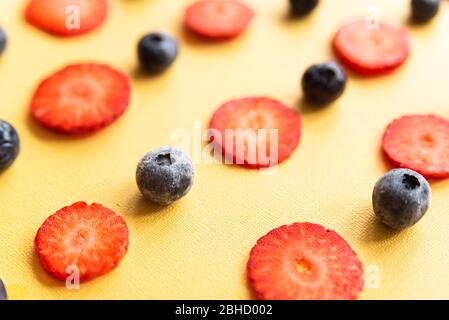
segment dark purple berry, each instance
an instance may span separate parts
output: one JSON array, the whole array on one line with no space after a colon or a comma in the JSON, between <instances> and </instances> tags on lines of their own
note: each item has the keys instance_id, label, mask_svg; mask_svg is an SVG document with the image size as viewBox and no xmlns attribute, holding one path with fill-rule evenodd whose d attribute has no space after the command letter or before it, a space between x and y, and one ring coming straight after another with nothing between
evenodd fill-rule
<instances>
[{"instance_id":1,"label":"dark purple berry","mask_svg":"<svg viewBox=\"0 0 449 320\"><path fill-rule=\"evenodd\" d=\"M307 69L302 79L302 87L304 96L309 103L316 105L323 105L331 102L337 99L343 94L346 84L346 75L341 67L336 62L327 62L329 63L317 64L312 66Z\"/></svg>"},{"instance_id":2,"label":"dark purple berry","mask_svg":"<svg viewBox=\"0 0 449 320\"><path fill-rule=\"evenodd\" d=\"M19 137L15 129L8 123L4 121L0 120L0 171L5 169L9 167L14 161L18 155L20 148Z\"/></svg>"},{"instance_id":3,"label":"dark purple berry","mask_svg":"<svg viewBox=\"0 0 449 320\"><path fill-rule=\"evenodd\" d=\"M423 176L416 172L408 169L394 169L389 172L380 179L376 184L373 191L373 207L375 215L381 222L394 229L401 230L412 226L418 222L425 214L430 204L431 198L431 190L429 184Z\"/></svg>"}]
</instances>

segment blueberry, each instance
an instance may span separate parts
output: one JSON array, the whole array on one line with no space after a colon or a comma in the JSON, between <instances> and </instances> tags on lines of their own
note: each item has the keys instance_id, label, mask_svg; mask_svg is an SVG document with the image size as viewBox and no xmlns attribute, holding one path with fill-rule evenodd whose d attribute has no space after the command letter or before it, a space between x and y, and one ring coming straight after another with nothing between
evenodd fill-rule
<instances>
[{"instance_id":1,"label":"blueberry","mask_svg":"<svg viewBox=\"0 0 449 320\"><path fill-rule=\"evenodd\" d=\"M414 21L419 22L426 22L430 20L438 13L441 0L412 0L412 17Z\"/></svg>"},{"instance_id":2,"label":"blueberry","mask_svg":"<svg viewBox=\"0 0 449 320\"><path fill-rule=\"evenodd\" d=\"M169 146L165 146L150 152L144 156L138 165L136 175L137 184L141 192L145 198L153 202L163 205L167 205L172 203L186 195L190 190L193 184L194 176L194 169L191 161L187 155L179 149Z\"/></svg>"},{"instance_id":3,"label":"blueberry","mask_svg":"<svg viewBox=\"0 0 449 320\"><path fill-rule=\"evenodd\" d=\"M4 121L0 120L0 170L6 169L13 163L17 156L19 152L20 147L19 138L17 133L15 129L8 123Z\"/></svg>"},{"instance_id":4,"label":"blueberry","mask_svg":"<svg viewBox=\"0 0 449 320\"><path fill-rule=\"evenodd\" d=\"M138 45L138 57L142 68L146 71L152 73L158 73L163 71L170 67L175 60L178 54L178 43L173 37L165 33L152 33L144 36L140 41Z\"/></svg>"},{"instance_id":5,"label":"blueberry","mask_svg":"<svg viewBox=\"0 0 449 320\"><path fill-rule=\"evenodd\" d=\"M7 300L7 296L6 289L1 279L0 280L0 300Z\"/></svg>"},{"instance_id":6,"label":"blueberry","mask_svg":"<svg viewBox=\"0 0 449 320\"><path fill-rule=\"evenodd\" d=\"M312 11L318 4L319 0L290 0L291 13L296 16L302 16L306 15Z\"/></svg>"},{"instance_id":7,"label":"blueberry","mask_svg":"<svg viewBox=\"0 0 449 320\"><path fill-rule=\"evenodd\" d=\"M306 100L315 105L323 105L331 102L341 96L344 91L346 84L346 75L340 65L334 62L327 62L329 63L316 64L308 68L302 78L302 87Z\"/></svg>"},{"instance_id":8,"label":"blueberry","mask_svg":"<svg viewBox=\"0 0 449 320\"><path fill-rule=\"evenodd\" d=\"M6 47L7 41L7 39L6 34L2 28L0 28L0 54L2 54Z\"/></svg>"},{"instance_id":9,"label":"blueberry","mask_svg":"<svg viewBox=\"0 0 449 320\"><path fill-rule=\"evenodd\" d=\"M412 226L418 222L425 214L430 204L431 198L431 190L429 185L425 178L417 172L407 169L394 169L389 172L380 179L376 184L373 191L373 206L374 212L378 219L383 223L394 229L401 230Z\"/></svg>"}]
</instances>

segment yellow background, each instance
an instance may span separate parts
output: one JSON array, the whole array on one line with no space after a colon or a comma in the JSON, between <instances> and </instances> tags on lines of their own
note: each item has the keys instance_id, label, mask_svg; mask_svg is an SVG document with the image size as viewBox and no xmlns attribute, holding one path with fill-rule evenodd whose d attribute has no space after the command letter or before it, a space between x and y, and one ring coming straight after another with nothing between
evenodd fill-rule
<instances>
[{"instance_id":1,"label":"yellow background","mask_svg":"<svg viewBox=\"0 0 449 320\"><path fill-rule=\"evenodd\" d=\"M380 273L380 288L363 290L361 299L432 298L449 298L449 181L432 182L433 203L425 218L412 229L397 234L374 221L371 205L371 194L374 183L388 168L379 151L381 134L390 120L407 113L434 113L449 117L449 7L445 0L439 16L428 25L409 28L413 49L408 62L393 75L367 80L351 73L346 92L340 100L327 108L315 110L302 103L298 78L309 64L333 59L329 41L340 24L353 19L367 17L369 5L378 5L383 20L407 25L409 0L324 0L313 14L302 20L286 19L287 0L246 0L257 11L254 21L242 37L227 43L206 43L183 31L181 21L187 0L112 0L108 20L99 30L85 36L66 39L52 37L26 24L23 19L24 0L0 0L0 24L9 34L9 46L0 60L0 117L14 124L21 136L22 151L14 165L0 176L0 276L8 286L10 297L20 299L169 299L252 299L246 280L245 264L250 250L258 238L279 225L308 221L322 224L339 232L353 247L365 265L378 266ZM158 208L142 200L134 180L135 168L139 159L149 150L170 143L170 134L176 129L191 129L196 119L206 126L214 110L225 100L249 95L267 95L279 99L301 111L303 118L303 136L301 144L290 160L282 164L274 175L262 175L257 172L223 165L197 165L195 186L187 197L169 208ZM130 231L130 250L116 271L83 285L80 290L70 291L43 271L34 253L34 236L41 223L59 208L80 200L102 203L126 218ZM82 61L106 62L127 73L132 81L132 102L127 112L111 127L86 138L72 138L45 131L28 118L28 106L39 80L67 64ZM154 30L168 30L178 37L182 46L179 58L173 68L160 77L146 77L136 70L136 43L141 35Z\"/></svg>"}]
</instances>

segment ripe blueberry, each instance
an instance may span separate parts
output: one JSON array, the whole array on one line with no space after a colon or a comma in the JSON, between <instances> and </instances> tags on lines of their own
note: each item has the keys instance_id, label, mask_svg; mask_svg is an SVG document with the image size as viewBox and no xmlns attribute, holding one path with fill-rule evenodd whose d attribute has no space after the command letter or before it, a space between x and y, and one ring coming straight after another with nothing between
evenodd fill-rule
<instances>
[{"instance_id":1,"label":"ripe blueberry","mask_svg":"<svg viewBox=\"0 0 449 320\"><path fill-rule=\"evenodd\" d=\"M165 146L150 152L144 156L138 165L136 175L137 184L141 192L146 199L161 205L167 205L172 203L186 195L190 190L193 184L194 178L194 169L191 161L187 155L179 149L169 146Z\"/></svg>"},{"instance_id":2,"label":"ripe blueberry","mask_svg":"<svg viewBox=\"0 0 449 320\"><path fill-rule=\"evenodd\" d=\"M0 171L9 167L13 163L17 156L19 152L20 147L19 138L17 133L15 129L8 123L4 121L0 120Z\"/></svg>"},{"instance_id":3,"label":"ripe blueberry","mask_svg":"<svg viewBox=\"0 0 449 320\"><path fill-rule=\"evenodd\" d=\"M414 21L419 22L426 22L430 20L438 13L441 0L412 0L412 17Z\"/></svg>"},{"instance_id":4,"label":"ripe blueberry","mask_svg":"<svg viewBox=\"0 0 449 320\"><path fill-rule=\"evenodd\" d=\"M290 0L291 13L296 16L302 16L306 15L312 11L317 5L319 1L320 0Z\"/></svg>"},{"instance_id":5,"label":"ripe blueberry","mask_svg":"<svg viewBox=\"0 0 449 320\"><path fill-rule=\"evenodd\" d=\"M319 105L323 105L329 103L338 98L343 94L346 84L346 75L340 65L335 62L327 62L329 63L317 64L312 66L307 69L302 79L302 88L306 100L312 104Z\"/></svg>"},{"instance_id":6,"label":"ripe blueberry","mask_svg":"<svg viewBox=\"0 0 449 320\"><path fill-rule=\"evenodd\" d=\"M165 33L152 33L144 36L140 41L138 45L138 57L142 68L149 73L158 73L167 69L175 60L178 54L178 43L173 37Z\"/></svg>"},{"instance_id":7,"label":"ripe blueberry","mask_svg":"<svg viewBox=\"0 0 449 320\"><path fill-rule=\"evenodd\" d=\"M0 300L7 300L7 296L6 289L1 279L0 280Z\"/></svg>"},{"instance_id":8,"label":"ripe blueberry","mask_svg":"<svg viewBox=\"0 0 449 320\"><path fill-rule=\"evenodd\" d=\"M380 179L376 184L373 191L373 195L372 199L374 212L378 219L383 223L394 229L401 230L412 226L418 222L425 214L430 204L431 198L431 189L425 178L417 172L407 169L394 169L389 172Z\"/></svg>"},{"instance_id":9,"label":"ripe blueberry","mask_svg":"<svg viewBox=\"0 0 449 320\"><path fill-rule=\"evenodd\" d=\"M6 47L7 41L7 39L6 34L2 28L0 28L0 54L2 54Z\"/></svg>"}]
</instances>

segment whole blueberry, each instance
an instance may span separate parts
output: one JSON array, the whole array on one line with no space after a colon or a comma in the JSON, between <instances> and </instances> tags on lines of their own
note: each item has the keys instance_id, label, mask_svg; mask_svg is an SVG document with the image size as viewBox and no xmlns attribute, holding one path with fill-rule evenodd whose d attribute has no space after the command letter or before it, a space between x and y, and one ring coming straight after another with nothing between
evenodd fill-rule
<instances>
[{"instance_id":1,"label":"whole blueberry","mask_svg":"<svg viewBox=\"0 0 449 320\"><path fill-rule=\"evenodd\" d=\"M414 21L419 22L426 22L430 20L438 13L440 5L441 0L412 0L411 4L412 6L412 17Z\"/></svg>"},{"instance_id":2,"label":"whole blueberry","mask_svg":"<svg viewBox=\"0 0 449 320\"><path fill-rule=\"evenodd\" d=\"M329 63L316 64L308 68L304 74L302 80L302 87L304 95L307 101L315 105L323 105L334 101L342 95L346 86L346 74L337 62L327 62Z\"/></svg>"},{"instance_id":3,"label":"whole blueberry","mask_svg":"<svg viewBox=\"0 0 449 320\"><path fill-rule=\"evenodd\" d=\"M0 28L0 54L2 54L6 48L7 40L6 34L2 28Z\"/></svg>"},{"instance_id":4,"label":"whole blueberry","mask_svg":"<svg viewBox=\"0 0 449 320\"><path fill-rule=\"evenodd\" d=\"M296 16L302 16L306 15L312 11L317 5L319 2L319 0L290 0L290 3L291 13Z\"/></svg>"},{"instance_id":5,"label":"whole blueberry","mask_svg":"<svg viewBox=\"0 0 449 320\"><path fill-rule=\"evenodd\" d=\"M1 279L0 280L0 300L7 300L7 296L6 289Z\"/></svg>"},{"instance_id":6,"label":"whole blueberry","mask_svg":"<svg viewBox=\"0 0 449 320\"><path fill-rule=\"evenodd\" d=\"M431 189L425 178L417 172L407 169L394 169L389 172L380 179L376 184L373 191L373 195L372 199L374 212L378 219L383 223L394 229L401 230L412 226L418 222L425 214L430 204L431 198Z\"/></svg>"},{"instance_id":7,"label":"whole blueberry","mask_svg":"<svg viewBox=\"0 0 449 320\"><path fill-rule=\"evenodd\" d=\"M150 152L145 155L138 165L136 175L137 184L141 192L146 199L161 205L167 205L172 203L186 195L190 190L193 184L194 178L194 169L191 161L187 155L179 149L169 146L165 146Z\"/></svg>"},{"instance_id":8,"label":"whole blueberry","mask_svg":"<svg viewBox=\"0 0 449 320\"><path fill-rule=\"evenodd\" d=\"M15 129L8 123L4 121L0 120L0 171L9 167L13 163L17 156L19 152L20 147L19 138L17 133Z\"/></svg>"},{"instance_id":9,"label":"whole blueberry","mask_svg":"<svg viewBox=\"0 0 449 320\"><path fill-rule=\"evenodd\" d=\"M152 33L144 36L140 41L138 45L138 57L142 68L146 71L152 73L158 73L164 71L173 64L178 54L178 43L173 37L165 33L161 33Z\"/></svg>"}]
</instances>

